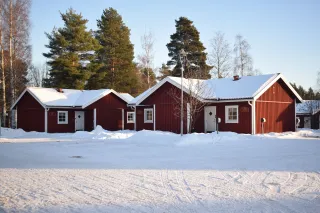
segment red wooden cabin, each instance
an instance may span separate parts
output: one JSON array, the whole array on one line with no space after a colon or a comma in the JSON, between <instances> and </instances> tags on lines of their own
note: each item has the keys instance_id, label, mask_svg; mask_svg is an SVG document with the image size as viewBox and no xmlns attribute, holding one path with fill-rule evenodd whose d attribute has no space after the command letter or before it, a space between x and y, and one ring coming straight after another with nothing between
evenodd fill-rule
<instances>
[{"instance_id":1,"label":"red wooden cabin","mask_svg":"<svg viewBox=\"0 0 320 213\"><path fill-rule=\"evenodd\" d=\"M29 87L24 90L24 91L13 105L11 108L17 110L17 127L25 130L26 131L33 131L55 133L74 132L80 130L84 130L89 131L94 129L97 125L101 125L104 129L111 130L120 130L133 127L126 123L125 115L127 110L127 104L133 97L128 94L122 94L110 89L92 90L83 90L61 89Z\"/></svg>"},{"instance_id":2,"label":"red wooden cabin","mask_svg":"<svg viewBox=\"0 0 320 213\"><path fill-rule=\"evenodd\" d=\"M296 107L296 114L299 119L299 128L305 128L316 129L320 129L320 101L318 100L305 100L301 103L298 103Z\"/></svg>"},{"instance_id":3,"label":"red wooden cabin","mask_svg":"<svg viewBox=\"0 0 320 213\"><path fill-rule=\"evenodd\" d=\"M296 127L295 119L296 117L295 110L296 102L299 103L303 100L281 74L271 74L267 75L235 77L231 78L202 80L194 79L183 79L181 83L181 78L175 77L167 77L151 88L132 100L129 104L134 110L134 112L127 112L136 117L132 119L134 122L134 129L139 130L143 129L169 131L177 133L180 133L180 113L176 113L180 106L181 84L183 84L184 97L194 97L204 105L199 109L197 113L191 113L193 107L186 101L192 99L184 99L184 133L191 132L190 117L191 114L196 114L196 120L192 131L201 132L209 132L216 131L218 126L220 131L228 131L251 134L273 132L295 131ZM217 118L219 118L220 122L217 126ZM199 89L204 90L199 92Z\"/></svg>"}]
</instances>

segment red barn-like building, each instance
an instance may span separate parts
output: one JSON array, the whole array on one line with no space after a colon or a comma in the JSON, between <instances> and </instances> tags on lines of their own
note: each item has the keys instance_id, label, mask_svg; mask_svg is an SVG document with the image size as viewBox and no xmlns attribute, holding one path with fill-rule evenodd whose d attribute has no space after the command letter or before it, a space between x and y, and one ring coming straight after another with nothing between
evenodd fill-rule
<instances>
[{"instance_id":1,"label":"red barn-like building","mask_svg":"<svg viewBox=\"0 0 320 213\"><path fill-rule=\"evenodd\" d=\"M180 105L181 85L184 92L184 133L192 131L199 132L209 132L216 131L218 126L220 131L230 131L239 133L260 134L258 133L276 132L295 131L296 127L296 121L295 106L302 101L301 97L297 93L281 74L270 74L268 75L235 77L231 78L202 80L194 79L183 79L176 77L167 77L151 88L129 102L129 106L133 108L135 112L127 112L133 119L134 125L134 129L139 130L143 129L169 131L177 133L180 133ZM193 97L198 103L194 104L192 100ZM217 126L217 117L220 122ZM195 111L194 106L199 107Z\"/></svg>"},{"instance_id":2,"label":"red barn-like building","mask_svg":"<svg viewBox=\"0 0 320 213\"><path fill-rule=\"evenodd\" d=\"M318 100L305 100L301 103L298 103L296 106L296 112L297 116L299 119L299 128L305 128L316 129L320 129L320 101Z\"/></svg>"},{"instance_id":3,"label":"red barn-like building","mask_svg":"<svg viewBox=\"0 0 320 213\"><path fill-rule=\"evenodd\" d=\"M111 89L91 90L56 89L49 88L28 87L24 91L13 105L11 108L17 110L17 127L25 130L26 131L33 131L55 133L74 132L80 130L84 130L89 131L94 129L97 125L101 125L104 129L111 130L120 130L133 128L134 125L126 123L125 115L127 110L127 104L133 97L128 94L118 93Z\"/></svg>"}]
</instances>

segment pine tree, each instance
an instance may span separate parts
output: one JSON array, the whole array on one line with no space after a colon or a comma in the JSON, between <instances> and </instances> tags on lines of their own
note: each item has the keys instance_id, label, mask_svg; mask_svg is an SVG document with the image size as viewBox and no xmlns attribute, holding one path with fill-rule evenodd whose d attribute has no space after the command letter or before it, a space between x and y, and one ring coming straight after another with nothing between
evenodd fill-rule
<instances>
[{"instance_id":1,"label":"pine tree","mask_svg":"<svg viewBox=\"0 0 320 213\"><path fill-rule=\"evenodd\" d=\"M64 22L64 27L58 29L54 29L51 34L47 33L46 34L49 40L49 44L44 46L50 49L49 53L42 53L47 58L51 60L46 63L50 66L50 74L49 79L46 79L45 84L47 86L63 88L70 88L83 89L87 80L90 78L90 72L88 63L93 57L93 52L97 49L98 45L97 41L93 38L92 32L87 30L86 24L89 20L84 19L81 14L77 14L73 9L69 9L65 14L61 14L62 19Z\"/></svg>"},{"instance_id":2,"label":"pine tree","mask_svg":"<svg viewBox=\"0 0 320 213\"><path fill-rule=\"evenodd\" d=\"M115 9L111 8L104 10L100 20L97 20L98 29L96 33L96 38L100 44L100 48L96 53L96 58L92 66L96 73L89 79L88 85L88 89L110 88L120 92L125 92L134 93L134 91L138 81L133 61L134 57L134 52L133 45L130 40L130 30L123 22L122 18Z\"/></svg>"},{"instance_id":3,"label":"pine tree","mask_svg":"<svg viewBox=\"0 0 320 213\"><path fill-rule=\"evenodd\" d=\"M168 66L165 66L167 65L163 63L160 69L159 70L159 76L156 78L159 80L161 80L167 77L167 76L171 76L172 75L172 71L170 70Z\"/></svg>"},{"instance_id":4,"label":"pine tree","mask_svg":"<svg viewBox=\"0 0 320 213\"><path fill-rule=\"evenodd\" d=\"M176 20L176 32L170 36L171 40L167 45L169 52L168 56L172 58L167 63L168 66L174 66L172 73L173 76L181 76L181 70L180 51L183 49L186 53L187 63L184 63L184 76L192 78L196 77L197 78L207 79L211 77L209 73L212 67L206 64L207 57L207 53L204 52L206 48L205 48L200 40L200 34L194 25L192 21L185 17L180 17L179 20Z\"/></svg>"}]
</instances>

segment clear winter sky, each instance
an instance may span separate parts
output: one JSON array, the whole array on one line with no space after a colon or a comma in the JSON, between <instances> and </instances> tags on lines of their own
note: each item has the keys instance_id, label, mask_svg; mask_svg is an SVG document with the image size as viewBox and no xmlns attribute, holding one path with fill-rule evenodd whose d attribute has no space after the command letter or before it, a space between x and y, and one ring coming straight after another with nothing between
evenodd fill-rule
<instances>
[{"instance_id":1,"label":"clear winter sky","mask_svg":"<svg viewBox=\"0 0 320 213\"><path fill-rule=\"evenodd\" d=\"M194 24L200 33L200 38L209 52L210 50L210 40L213 36L215 31L220 31L224 32L228 41L233 45L235 36L239 33L247 39L252 48L250 52L254 61L254 67L265 73L283 73L289 81L308 87L315 85L317 71L320 71L320 0L309 1L305 0L298 1L292 0L283 1L277 0L260 1L256 0L248 1L243 0L239 1L193 0L194 1L181 0L67 0L33 0L31 14L32 29L31 38L33 49L33 61L36 65L46 62L41 53L49 51L43 46L49 42L43 32L51 32L54 26L59 27L63 26L59 11L64 12L71 7L82 14L89 21L87 25L89 29L96 29L96 20L100 18L104 8L114 7L122 17L124 22L131 30L131 40L134 45L136 56L141 52L141 36L147 31L151 30L155 37L155 50L154 67L159 67L168 60L166 44L170 41L170 35L175 32L175 20L182 16L188 17Z\"/></svg>"}]
</instances>

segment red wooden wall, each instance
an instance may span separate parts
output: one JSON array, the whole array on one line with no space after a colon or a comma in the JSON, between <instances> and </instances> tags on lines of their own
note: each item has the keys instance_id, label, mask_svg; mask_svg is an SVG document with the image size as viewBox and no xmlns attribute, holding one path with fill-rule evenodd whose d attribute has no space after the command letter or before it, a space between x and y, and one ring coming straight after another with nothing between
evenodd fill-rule
<instances>
[{"instance_id":1,"label":"red wooden wall","mask_svg":"<svg viewBox=\"0 0 320 213\"><path fill-rule=\"evenodd\" d=\"M264 133L272 132L276 132L295 131L295 101L294 96L292 93L281 79L276 82L260 97L258 99L255 104L256 112L256 134L262 133L261 118L266 118L266 122L264 125Z\"/></svg>"},{"instance_id":2,"label":"red wooden wall","mask_svg":"<svg viewBox=\"0 0 320 213\"><path fill-rule=\"evenodd\" d=\"M221 119L221 123L219 125L219 131L230 131L240 133L245 133L250 134L252 133L251 122L251 107L246 100L242 102L235 102L215 103L211 103L206 106L216 106L216 113L217 117ZM225 107L232 105L237 105L238 107L239 118L238 119L239 123L226 123L225 120ZM205 131L204 120L204 110L202 110L196 123L195 128L196 132L203 132Z\"/></svg>"},{"instance_id":3,"label":"red wooden wall","mask_svg":"<svg viewBox=\"0 0 320 213\"><path fill-rule=\"evenodd\" d=\"M127 103L112 93L106 96L105 96L89 106L85 109L76 109L54 108L50 108L48 112L48 133L69 132L75 132L75 111L84 111L85 117L85 130L89 131L93 130L94 126L93 119L93 109L96 108L97 114L97 125L101 125L104 129L111 130L122 130L122 109L125 109L124 116L125 121L124 126L125 129L133 129L133 124L126 124L126 111L130 110L132 109L127 108ZM32 131L45 132L45 111L43 107L39 104L37 100L32 97L27 91L24 96L20 100L17 105L18 123L18 128L22 128L26 131ZM68 111L68 124L58 124L57 119L57 111Z\"/></svg>"},{"instance_id":4,"label":"red wooden wall","mask_svg":"<svg viewBox=\"0 0 320 213\"><path fill-rule=\"evenodd\" d=\"M34 99L32 95L27 92L26 92L22 98L20 100L17 105L17 127L22 129L26 131L33 131L44 132L45 130L44 122L45 118L45 113L44 109L39 103L36 99Z\"/></svg>"},{"instance_id":5,"label":"red wooden wall","mask_svg":"<svg viewBox=\"0 0 320 213\"><path fill-rule=\"evenodd\" d=\"M152 94L141 103L141 105L149 105L142 107L137 107L137 130L148 129L153 131L153 123L144 123L144 108L152 108L155 103L156 111L155 115L156 117L156 130L176 132L174 133L180 133L180 117L176 116L177 111L175 111L175 102L172 96L173 93L177 93L178 98L180 94L179 89L167 82L159 88ZM186 121L184 123L184 131L186 134L186 126L187 128ZM186 104L184 108L186 110ZM183 94L186 95L188 94Z\"/></svg>"},{"instance_id":6,"label":"red wooden wall","mask_svg":"<svg viewBox=\"0 0 320 213\"><path fill-rule=\"evenodd\" d=\"M127 103L112 93L108 94L110 95L105 96L87 107L85 108L91 110L96 109L97 123L95 124L100 125L105 129L114 131L115 130L121 130L122 128L122 109L127 109ZM125 121L126 119L126 112L124 115Z\"/></svg>"},{"instance_id":7,"label":"red wooden wall","mask_svg":"<svg viewBox=\"0 0 320 213\"><path fill-rule=\"evenodd\" d=\"M180 90L174 86L167 82L163 85L140 104L142 105L148 105L150 106L137 107L137 130L148 129L153 131L153 123L144 123L144 108L153 108L153 104L155 104L156 110L156 130L176 132L174 133L180 133L180 121L179 110L174 110L181 105L173 104L177 102L171 97L174 91L179 98ZM216 106L217 116L221 118L222 122L221 122L219 127L220 131L231 131L241 133L251 133L251 106L246 102L231 102L227 103L216 103L208 104L208 106ZM239 105L239 123L235 124L233 123L225 123L225 105ZM197 117L194 130L197 132L204 132L204 110L202 110ZM187 130L186 107L186 102L184 106L185 111L184 126L184 134ZM240 110L245 107L248 110ZM185 92L184 94L186 97L187 95Z\"/></svg>"}]
</instances>

